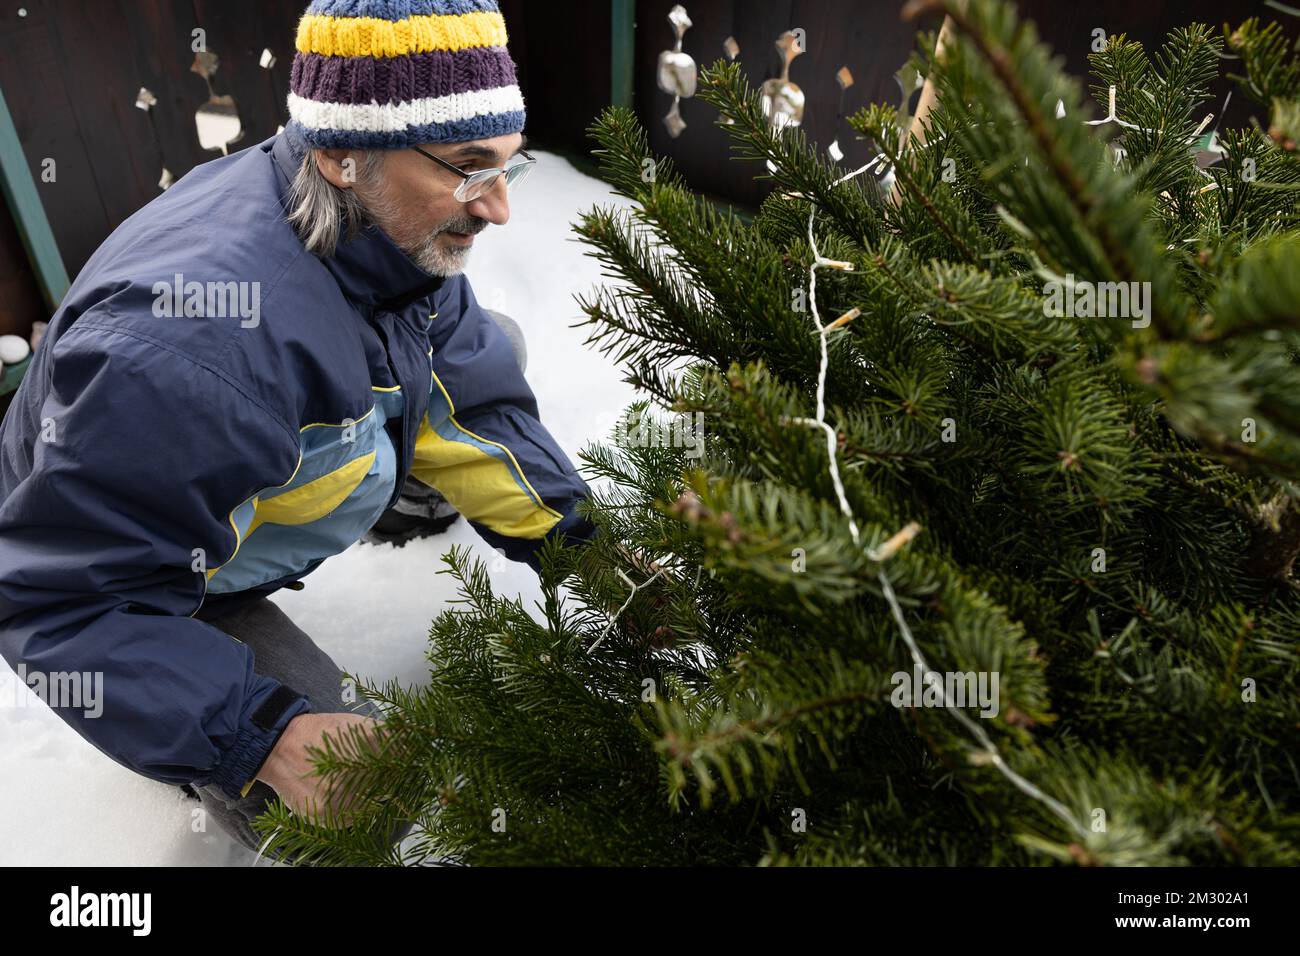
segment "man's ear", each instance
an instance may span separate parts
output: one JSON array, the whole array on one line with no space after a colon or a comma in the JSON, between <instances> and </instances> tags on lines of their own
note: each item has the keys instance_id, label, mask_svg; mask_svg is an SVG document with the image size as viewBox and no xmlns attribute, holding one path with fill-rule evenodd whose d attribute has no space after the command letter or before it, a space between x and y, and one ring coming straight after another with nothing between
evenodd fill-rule
<instances>
[{"instance_id":1,"label":"man's ear","mask_svg":"<svg viewBox=\"0 0 1300 956\"><path fill-rule=\"evenodd\" d=\"M357 179L357 159L349 149L319 149L314 151L315 162L322 176L333 185L342 189L352 189Z\"/></svg>"}]
</instances>

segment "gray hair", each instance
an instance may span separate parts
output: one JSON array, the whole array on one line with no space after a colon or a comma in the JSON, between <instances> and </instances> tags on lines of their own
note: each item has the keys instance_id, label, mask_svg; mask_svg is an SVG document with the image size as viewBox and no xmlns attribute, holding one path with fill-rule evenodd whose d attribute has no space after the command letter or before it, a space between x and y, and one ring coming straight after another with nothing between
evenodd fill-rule
<instances>
[{"instance_id":1,"label":"gray hair","mask_svg":"<svg viewBox=\"0 0 1300 956\"><path fill-rule=\"evenodd\" d=\"M316 161L316 151L308 149L289 188L287 218L308 251L320 257L329 257L335 253L341 229L346 225L346 237L350 240L372 222L371 217L353 189L341 189L330 182L321 172ZM355 160L355 176L358 183L369 182L378 175L386 158L383 150L352 151L349 158Z\"/></svg>"}]
</instances>

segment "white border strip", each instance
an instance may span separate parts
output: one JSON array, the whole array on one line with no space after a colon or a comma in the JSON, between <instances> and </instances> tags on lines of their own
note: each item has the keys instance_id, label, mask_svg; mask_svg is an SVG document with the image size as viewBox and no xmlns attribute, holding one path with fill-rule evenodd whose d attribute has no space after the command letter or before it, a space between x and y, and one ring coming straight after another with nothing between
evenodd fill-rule
<instances>
[{"instance_id":1,"label":"white border strip","mask_svg":"<svg viewBox=\"0 0 1300 956\"><path fill-rule=\"evenodd\" d=\"M480 116L524 110L524 100L517 84L500 87L392 104L342 104L313 101L290 92L288 99L290 115L308 129L319 130L329 129L353 132L378 132L401 131L408 128L468 120Z\"/></svg>"}]
</instances>

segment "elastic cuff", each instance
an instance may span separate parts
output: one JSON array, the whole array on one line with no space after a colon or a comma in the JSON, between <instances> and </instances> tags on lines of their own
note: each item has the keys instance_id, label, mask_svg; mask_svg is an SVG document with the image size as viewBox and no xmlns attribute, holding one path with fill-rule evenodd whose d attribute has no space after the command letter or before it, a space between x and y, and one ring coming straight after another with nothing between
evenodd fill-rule
<instances>
[{"instance_id":1,"label":"elastic cuff","mask_svg":"<svg viewBox=\"0 0 1300 956\"><path fill-rule=\"evenodd\" d=\"M587 542L593 539L601 529L591 518L578 514L575 504L569 511L562 520L555 525L548 534L548 538L563 535L564 541L567 546L571 546Z\"/></svg>"},{"instance_id":2,"label":"elastic cuff","mask_svg":"<svg viewBox=\"0 0 1300 956\"><path fill-rule=\"evenodd\" d=\"M249 722L241 728L235 742L212 773L209 783L217 787L231 799L236 799L245 794L287 725L295 717L309 710L309 703L306 697L282 686L262 703Z\"/></svg>"}]
</instances>

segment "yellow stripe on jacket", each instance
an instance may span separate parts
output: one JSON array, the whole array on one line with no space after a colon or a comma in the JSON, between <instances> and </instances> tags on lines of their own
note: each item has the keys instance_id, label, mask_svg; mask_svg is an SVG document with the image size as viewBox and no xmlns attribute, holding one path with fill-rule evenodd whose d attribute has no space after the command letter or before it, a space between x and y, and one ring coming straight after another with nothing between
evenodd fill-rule
<instances>
[{"instance_id":1,"label":"yellow stripe on jacket","mask_svg":"<svg viewBox=\"0 0 1300 956\"><path fill-rule=\"evenodd\" d=\"M563 516L523 492L512 475L508 465L474 445L445 439L431 428L426 420L422 425L417 438L416 455L411 471L417 479L436 488L459 513L507 537L526 539L541 539Z\"/></svg>"},{"instance_id":2,"label":"yellow stripe on jacket","mask_svg":"<svg viewBox=\"0 0 1300 956\"><path fill-rule=\"evenodd\" d=\"M457 15L418 15L395 21L365 17L350 18L311 14L303 16L299 23L296 41L297 52L344 57L395 57L438 50L455 51L474 47L505 46L508 39L503 15L498 12L474 12Z\"/></svg>"},{"instance_id":3,"label":"yellow stripe on jacket","mask_svg":"<svg viewBox=\"0 0 1300 956\"><path fill-rule=\"evenodd\" d=\"M305 525L329 514L345 501L366 477L376 457L374 451L354 459L334 471L283 494L267 499L253 498L254 514L247 529L238 539L233 561L239 547L261 524ZM226 564L207 571L209 581Z\"/></svg>"},{"instance_id":4,"label":"yellow stripe on jacket","mask_svg":"<svg viewBox=\"0 0 1300 956\"><path fill-rule=\"evenodd\" d=\"M454 403L435 374L432 379L436 387L431 396L431 412L435 410L439 398L446 403L447 419L455 429L454 438L445 437L431 425L429 412L425 415L418 433L411 472L415 478L436 488L466 520L476 521L507 538L541 539L563 518L562 514L547 505L529 482L518 462L507 447L466 430L455 418Z\"/></svg>"}]
</instances>

